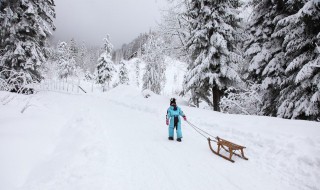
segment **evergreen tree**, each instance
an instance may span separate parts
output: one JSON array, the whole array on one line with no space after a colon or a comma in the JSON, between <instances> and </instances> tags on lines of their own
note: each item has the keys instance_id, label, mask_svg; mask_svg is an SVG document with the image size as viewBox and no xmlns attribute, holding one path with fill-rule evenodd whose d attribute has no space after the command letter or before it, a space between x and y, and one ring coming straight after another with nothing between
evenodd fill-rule
<instances>
[{"instance_id":1,"label":"evergreen tree","mask_svg":"<svg viewBox=\"0 0 320 190\"><path fill-rule=\"evenodd\" d=\"M112 59L111 54L113 49L113 45L111 43L109 39L109 35L106 36L108 37L104 39L104 46L103 48L104 52L102 53L98 59L97 72L97 83L102 85L104 92L106 89L106 85L109 89L110 86L110 83L112 79L113 75L113 73L115 70L114 64L111 59Z\"/></svg>"},{"instance_id":2,"label":"evergreen tree","mask_svg":"<svg viewBox=\"0 0 320 190\"><path fill-rule=\"evenodd\" d=\"M320 120L320 68L316 65L320 65L320 56L317 50L317 45L320 41L320 0L310 0L305 3L303 2L288 1L286 8L296 12L283 18L277 23L276 31L272 36L275 38L283 38L282 46L284 59L283 62L286 67L285 71L286 77L281 84L281 89L279 103L278 116L285 118L293 118L316 120Z\"/></svg>"},{"instance_id":3,"label":"evergreen tree","mask_svg":"<svg viewBox=\"0 0 320 190\"><path fill-rule=\"evenodd\" d=\"M154 35L150 35L148 40L146 44L145 45L145 54L143 55L143 59L146 63L145 74L144 72L143 79L143 90L148 89L152 91L157 94L160 94L164 86L165 80L165 66L164 61L163 50L161 40L160 38L156 38Z\"/></svg>"},{"instance_id":4,"label":"evergreen tree","mask_svg":"<svg viewBox=\"0 0 320 190\"><path fill-rule=\"evenodd\" d=\"M60 42L58 45L58 62L59 74L59 78L64 78L66 79L71 76L75 73L75 69L76 65L74 58L70 55L70 50L67 43L65 42Z\"/></svg>"},{"instance_id":5,"label":"evergreen tree","mask_svg":"<svg viewBox=\"0 0 320 190\"><path fill-rule=\"evenodd\" d=\"M74 38L72 38L69 44L70 44L69 47L69 49L70 57L74 59L76 63L77 66L79 66L79 62L80 60L78 55L79 53L79 47L78 49L77 44Z\"/></svg>"},{"instance_id":6,"label":"evergreen tree","mask_svg":"<svg viewBox=\"0 0 320 190\"><path fill-rule=\"evenodd\" d=\"M18 0L14 1L10 0L1 0L0 9L0 50L2 50L0 58L0 70L6 69L30 74L35 79L39 79L41 78L39 70L40 66L46 61L46 56L45 51L46 41L51 34L51 30L54 30L53 19L55 18L54 1L52 0Z\"/></svg>"},{"instance_id":7,"label":"evergreen tree","mask_svg":"<svg viewBox=\"0 0 320 190\"><path fill-rule=\"evenodd\" d=\"M220 110L219 105L220 99L228 87L241 82L241 80L237 72L237 64L243 61L237 48L238 40L240 39L238 11L236 10L240 5L239 1L223 0L195 0L190 2L190 6L186 13L186 17L188 18L188 26L190 30L189 38L187 41L186 47L191 56L192 63L188 69L188 73L185 78L184 83L184 93L191 91L194 100L204 99L216 112Z\"/></svg>"},{"instance_id":8,"label":"evergreen tree","mask_svg":"<svg viewBox=\"0 0 320 190\"><path fill-rule=\"evenodd\" d=\"M124 84L129 85L128 69L127 69L124 61L122 60L120 63L121 65L119 73L119 82L120 84Z\"/></svg>"},{"instance_id":9,"label":"evergreen tree","mask_svg":"<svg viewBox=\"0 0 320 190\"><path fill-rule=\"evenodd\" d=\"M251 34L250 38L245 44L245 53L249 63L247 80L250 80L260 84L260 89L262 96L262 106L260 111L262 115L276 116L277 109L279 98L280 86L285 77L285 72L284 74L285 67L284 60L285 56L282 50L281 44L282 40L281 38L275 38L271 36L275 31L276 25L279 20L287 14L284 1L280 0L276 1L268 0L263 0L261 1L253 1L254 9L248 28Z\"/></svg>"},{"instance_id":10,"label":"evergreen tree","mask_svg":"<svg viewBox=\"0 0 320 190\"><path fill-rule=\"evenodd\" d=\"M140 59L137 59L135 63L136 64L135 68L136 76L136 83L139 88L140 86Z\"/></svg>"},{"instance_id":11,"label":"evergreen tree","mask_svg":"<svg viewBox=\"0 0 320 190\"><path fill-rule=\"evenodd\" d=\"M86 45L83 41L82 44L80 46L77 58L79 61L79 66L84 69L86 70L88 69L87 64L87 59L86 57L88 52L86 46Z\"/></svg>"}]
</instances>

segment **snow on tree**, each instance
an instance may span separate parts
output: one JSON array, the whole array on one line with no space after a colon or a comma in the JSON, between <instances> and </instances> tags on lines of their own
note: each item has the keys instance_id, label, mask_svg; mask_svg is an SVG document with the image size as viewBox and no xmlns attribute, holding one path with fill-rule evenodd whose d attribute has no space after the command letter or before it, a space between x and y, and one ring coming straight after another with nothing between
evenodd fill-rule
<instances>
[{"instance_id":1,"label":"snow on tree","mask_svg":"<svg viewBox=\"0 0 320 190\"><path fill-rule=\"evenodd\" d=\"M242 60L241 53L237 48L238 41L241 37L239 23L238 13L237 9L240 5L239 1L232 1L226 0L222 1L204 0L195 0L190 2L186 15L188 19L188 25L190 32L186 47L191 57L192 63L189 65L187 74L184 80L184 93L191 91L192 99L196 100L195 105L201 99L207 102L214 110L218 111L220 110L219 105L220 99L228 88L238 83L241 83L241 79L237 71L237 66Z\"/></svg>"},{"instance_id":2,"label":"snow on tree","mask_svg":"<svg viewBox=\"0 0 320 190\"><path fill-rule=\"evenodd\" d=\"M2 0L0 7L0 48L1 52L0 61L0 70L8 69L9 70L13 70L19 72L23 72L31 75L33 79L40 80L41 76L39 69L42 64L46 61L45 48L46 44L46 40L50 37L51 33L55 28L53 24L53 19L55 18L54 1L52 0L26 0L20 1ZM10 77L9 75L4 77Z\"/></svg>"},{"instance_id":3,"label":"snow on tree","mask_svg":"<svg viewBox=\"0 0 320 190\"><path fill-rule=\"evenodd\" d=\"M162 46L163 42L161 38L159 36L158 38L152 34L151 34L146 44L145 45L145 50L144 54L142 58L146 63L145 74L144 72L143 79L143 90L148 89L157 94L160 94L164 86L165 82L165 71L166 69L164 61L164 51Z\"/></svg>"},{"instance_id":4,"label":"snow on tree","mask_svg":"<svg viewBox=\"0 0 320 190\"><path fill-rule=\"evenodd\" d=\"M87 70L85 73L85 80L90 81L94 79L94 78L93 74L89 73L91 72Z\"/></svg>"},{"instance_id":5,"label":"snow on tree","mask_svg":"<svg viewBox=\"0 0 320 190\"><path fill-rule=\"evenodd\" d=\"M226 91L226 95L221 99L220 104L221 111L225 113L236 114L255 115L259 115L260 113L260 108L262 103L261 98L260 89L260 85L250 82L248 82L248 86L247 84L244 88L237 88L231 87Z\"/></svg>"},{"instance_id":6,"label":"snow on tree","mask_svg":"<svg viewBox=\"0 0 320 190\"><path fill-rule=\"evenodd\" d=\"M78 45L74 38L73 37L70 41L69 45L68 49L69 47L70 58L74 59L76 64L76 66L80 66L80 62L79 49Z\"/></svg>"},{"instance_id":7,"label":"snow on tree","mask_svg":"<svg viewBox=\"0 0 320 190\"><path fill-rule=\"evenodd\" d=\"M89 69L87 67L87 59L86 57L88 53L87 48L85 42L82 42L79 48L77 57L79 66L85 70Z\"/></svg>"},{"instance_id":8,"label":"snow on tree","mask_svg":"<svg viewBox=\"0 0 320 190\"><path fill-rule=\"evenodd\" d=\"M87 64L86 63L85 69L88 69L92 72L90 73L95 73L96 71L96 66L98 57L99 59L100 53L100 49L102 48L94 47L89 47L87 50L86 60Z\"/></svg>"},{"instance_id":9,"label":"snow on tree","mask_svg":"<svg viewBox=\"0 0 320 190\"><path fill-rule=\"evenodd\" d=\"M164 11L160 25L160 31L161 36L165 39L166 49L166 54L184 61L187 61L188 57L188 53L185 49L189 33L186 15L184 14L188 6L188 0L176 0L174 1L169 1L169 8Z\"/></svg>"},{"instance_id":10,"label":"snow on tree","mask_svg":"<svg viewBox=\"0 0 320 190\"><path fill-rule=\"evenodd\" d=\"M70 56L74 58L76 58L78 53L78 49L77 44L74 38L72 38L70 42L69 50L70 52Z\"/></svg>"},{"instance_id":11,"label":"snow on tree","mask_svg":"<svg viewBox=\"0 0 320 190\"><path fill-rule=\"evenodd\" d=\"M70 50L68 44L65 42L60 42L58 45L57 50L58 48L58 62L59 74L59 78L63 79L62 78L66 79L71 76L75 74L76 65L75 60L70 54Z\"/></svg>"},{"instance_id":12,"label":"snow on tree","mask_svg":"<svg viewBox=\"0 0 320 190\"><path fill-rule=\"evenodd\" d=\"M320 64L320 55L317 51L317 45L320 41L320 0L309 0L294 14L289 15L281 19L277 24L276 30L272 37L284 39L282 43L284 62L286 66L285 72L286 78L281 84L281 89L279 101L279 108L277 113L278 117L298 119L320 120L320 68L316 66ZM299 3L292 2L292 7L298 7Z\"/></svg>"},{"instance_id":13,"label":"snow on tree","mask_svg":"<svg viewBox=\"0 0 320 190\"><path fill-rule=\"evenodd\" d=\"M284 59L285 57L281 46L282 38L273 38L272 35L275 30L277 22L287 14L284 8L284 1L279 1L263 0L261 1L254 1L253 5L254 5L253 13L248 28L251 35L247 42L245 44L245 54L249 63L248 68L248 73L245 79L254 81L260 84L262 95L261 114L264 115L276 116L280 89L280 85L285 78L285 68Z\"/></svg>"},{"instance_id":14,"label":"snow on tree","mask_svg":"<svg viewBox=\"0 0 320 190\"><path fill-rule=\"evenodd\" d=\"M115 72L115 69L111 54L112 54L113 46L110 41L109 36L109 35L106 36L108 37L104 39L104 43L103 52L98 59L97 72L97 77L96 79L98 84L101 84L104 92L106 90L106 86L108 88L110 87L110 83L112 79L113 75L113 72Z\"/></svg>"},{"instance_id":15,"label":"snow on tree","mask_svg":"<svg viewBox=\"0 0 320 190\"><path fill-rule=\"evenodd\" d=\"M136 79L136 83L139 88L140 86L140 63L141 63L140 59L137 59L135 62L135 67Z\"/></svg>"},{"instance_id":16,"label":"snow on tree","mask_svg":"<svg viewBox=\"0 0 320 190\"><path fill-rule=\"evenodd\" d=\"M120 63L121 67L120 65L119 76L119 83L122 84L129 85L128 69L127 68L123 59Z\"/></svg>"},{"instance_id":17,"label":"snow on tree","mask_svg":"<svg viewBox=\"0 0 320 190\"><path fill-rule=\"evenodd\" d=\"M119 63L122 59L127 60L128 60L135 57L140 57L142 52L141 51L142 48L148 39L149 34L147 33L141 33L140 35L131 42L128 44L123 44L121 48L117 50L115 50L115 56L114 54L115 62L115 63Z\"/></svg>"}]
</instances>

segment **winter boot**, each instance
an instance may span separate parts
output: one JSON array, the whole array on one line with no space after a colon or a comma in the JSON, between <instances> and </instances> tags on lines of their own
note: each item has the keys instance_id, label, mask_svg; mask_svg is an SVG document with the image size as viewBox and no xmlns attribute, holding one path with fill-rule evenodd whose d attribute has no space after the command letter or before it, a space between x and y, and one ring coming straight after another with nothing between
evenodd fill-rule
<instances>
[{"instance_id":1,"label":"winter boot","mask_svg":"<svg viewBox=\"0 0 320 190\"><path fill-rule=\"evenodd\" d=\"M181 142L181 138L177 138L177 141L180 142Z\"/></svg>"},{"instance_id":2,"label":"winter boot","mask_svg":"<svg viewBox=\"0 0 320 190\"><path fill-rule=\"evenodd\" d=\"M169 140L174 140L174 138L172 137L168 137Z\"/></svg>"}]
</instances>

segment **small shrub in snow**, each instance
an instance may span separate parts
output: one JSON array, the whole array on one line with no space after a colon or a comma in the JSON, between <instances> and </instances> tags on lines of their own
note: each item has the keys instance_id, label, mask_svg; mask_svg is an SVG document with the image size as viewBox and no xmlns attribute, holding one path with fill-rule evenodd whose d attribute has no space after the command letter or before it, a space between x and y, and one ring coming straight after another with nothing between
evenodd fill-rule
<instances>
[{"instance_id":1,"label":"small shrub in snow","mask_svg":"<svg viewBox=\"0 0 320 190\"><path fill-rule=\"evenodd\" d=\"M237 114L254 115L259 115L262 103L261 99L261 95L259 93L259 86L255 84L253 84L248 87L248 89L237 89L232 87L230 88L226 91L226 95L221 99L220 104L221 111L225 113Z\"/></svg>"},{"instance_id":2,"label":"small shrub in snow","mask_svg":"<svg viewBox=\"0 0 320 190\"><path fill-rule=\"evenodd\" d=\"M151 90L147 89L146 89L142 91L142 94L144 98L148 98L152 96L154 94Z\"/></svg>"},{"instance_id":3,"label":"small shrub in snow","mask_svg":"<svg viewBox=\"0 0 320 190\"><path fill-rule=\"evenodd\" d=\"M94 75L92 74L88 71L86 71L85 76L85 80L90 81L94 79Z\"/></svg>"},{"instance_id":4,"label":"small shrub in snow","mask_svg":"<svg viewBox=\"0 0 320 190\"><path fill-rule=\"evenodd\" d=\"M119 84L119 81L118 81L114 82L114 84L112 86L112 88L117 88L115 87L119 86L120 82Z\"/></svg>"},{"instance_id":5,"label":"small shrub in snow","mask_svg":"<svg viewBox=\"0 0 320 190\"><path fill-rule=\"evenodd\" d=\"M8 91L13 92L25 94L33 94L34 92L35 91L27 86L32 83L33 83L33 80L29 73L21 72L17 72L13 70L4 70L0 72L0 90Z\"/></svg>"}]
</instances>

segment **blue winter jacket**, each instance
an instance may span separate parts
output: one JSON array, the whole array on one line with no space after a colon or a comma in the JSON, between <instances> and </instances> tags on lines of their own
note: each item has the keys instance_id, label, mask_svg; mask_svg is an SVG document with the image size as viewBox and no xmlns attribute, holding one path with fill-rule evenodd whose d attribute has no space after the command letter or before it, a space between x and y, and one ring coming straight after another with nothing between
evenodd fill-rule
<instances>
[{"instance_id":1,"label":"blue winter jacket","mask_svg":"<svg viewBox=\"0 0 320 190\"><path fill-rule=\"evenodd\" d=\"M176 106L176 110L175 111L174 106L170 106L167 111L167 115L166 118L170 120L170 124L169 127L172 128L174 127L175 121L174 123L174 118L177 117L178 119L177 126L175 127L180 128L181 124L181 120L179 116L180 116L184 117L185 115L181 109L180 107Z\"/></svg>"}]
</instances>

